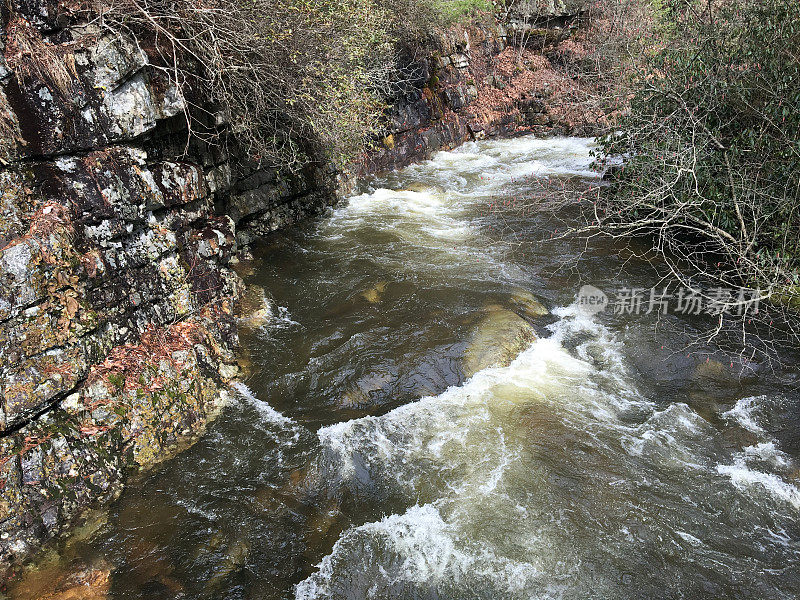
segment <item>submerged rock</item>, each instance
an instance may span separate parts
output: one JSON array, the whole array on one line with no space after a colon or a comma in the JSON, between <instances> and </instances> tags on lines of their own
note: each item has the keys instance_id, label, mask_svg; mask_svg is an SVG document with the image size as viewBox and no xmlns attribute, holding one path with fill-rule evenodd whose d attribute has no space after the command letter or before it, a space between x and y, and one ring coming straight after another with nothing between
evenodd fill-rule
<instances>
[{"instance_id":1,"label":"submerged rock","mask_svg":"<svg viewBox=\"0 0 800 600\"><path fill-rule=\"evenodd\" d=\"M337 406L342 409L360 409L374 404L373 395L385 390L389 386L391 385L395 378L390 373L374 373L360 379L354 388L350 389L341 396L337 402Z\"/></svg>"},{"instance_id":2,"label":"submerged rock","mask_svg":"<svg viewBox=\"0 0 800 600\"><path fill-rule=\"evenodd\" d=\"M509 299L513 306L529 318L539 318L550 314L548 310L533 294L526 290L522 289L517 289L512 292Z\"/></svg>"},{"instance_id":3,"label":"submerged rock","mask_svg":"<svg viewBox=\"0 0 800 600\"><path fill-rule=\"evenodd\" d=\"M111 566L102 559L89 565L80 562L66 565L60 562L55 562L28 572L18 584L11 589L9 596L9 600L104 600L108 598L111 584Z\"/></svg>"},{"instance_id":4,"label":"submerged rock","mask_svg":"<svg viewBox=\"0 0 800 600\"><path fill-rule=\"evenodd\" d=\"M319 549L331 547L336 541L344 528L347 521L341 510L340 501L335 498L330 498L325 504L320 506L309 515L306 523L305 540L306 551L304 555L310 564L315 564L320 560Z\"/></svg>"},{"instance_id":5,"label":"submerged rock","mask_svg":"<svg viewBox=\"0 0 800 600\"><path fill-rule=\"evenodd\" d=\"M240 326L253 330L258 329L267 325L273 316L272 308L263 287L256 285L249 285L239 304L239 315L237 320Z\"/></svg>"},{"instance_id":6,"label":"submerged rock","mask_svg":"<svg viewBox=\"0 0 800 600\"><path fill-rule=\"evenodd\" d=\"M440 188L429 183L417 182L411 182L403 187L403 191L409 191L421 193L430 193L439 194L444 192Z\"/></svg>"},{"instance_id":7,"label":"submerged rock","mask_svg":"<svg viewBox=\"0 0 800 600\"><path fill-rule=\"evenodd\" d=\"M383 294L385 291L388 284L386 281L380 281L371 288L363 292L362 292L361 296L367 300L371 304L379 303Z\"/></svg>"},{"instance_id":8,"label":"submerged rock","mask_svg":"<svg viewBox=\"0 0 800 600\"><path fill-rule=\"evenodd\" d=\"M470 377L482 369L494 366L507 366L536 339L533 327L523 318L511 311L495 305L490 305L485 316L480 320L473 330L469 345L464 354L462 365L462 370L466 376Z\"/></svg>"},{"instance_id":9,"label":"submerged rock","mask_svg":"<svg viewBox=\"0 0 800 600\"><path fill-rule=\"evenodd\" d=\"M244 539L238 539L229 545L225 551L224 555L217 565L214 574L209 578L204 587L202 597L219 597L219 590L226 579L244 567L250 553L250 545L248 540Z\"/></svg>"},{"instance_id":10,"label":"submerged rock","mask_svg":"<svg viewBox=\"0 0 800 600\"><path fill-rule=\"evenodd\" d=\"M755 370L756 365L753 364L746 367L737 359L735 362L725 363L715 359L709 358L707 360L699 363L694 367L691 379L701 385L714 384L724 386L723 393L730 386L735 386L745 383L752 383L758 380L758 375Z\"/></svg>"}]
</instances>

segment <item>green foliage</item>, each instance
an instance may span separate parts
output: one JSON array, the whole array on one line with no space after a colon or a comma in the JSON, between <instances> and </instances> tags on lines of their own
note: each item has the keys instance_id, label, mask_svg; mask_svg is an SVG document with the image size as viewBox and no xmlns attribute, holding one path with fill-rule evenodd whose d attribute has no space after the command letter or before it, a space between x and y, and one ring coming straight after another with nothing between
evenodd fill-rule
<instances>
[{"instance_id":1,"label":"green foliage","mask_svg":"<svg viewBox=\"0 0 800 600\"><path fill-rule=\"evenodd\" d=\"M124 387L125 383L125 376L120 373L110 373L108 376L108 380L110 384L115 387L117 391L121 391Z\"/></svg>"},{"instance_id":2,"label":"green foliage","mask_svg":"<svg viewBox=\"0 0 800 600\"><path fill-rule=\"evenodd\" d=\"M649 0L649 6L653 20L653 28L655 36L662 40L670 40L674 38L677 33L676 4L673 0Z\"/></svg>"},{"instance_id":3,"label":"green foliage","mask_svg":"<svg viewBox=\"0 0 800 600\"><path fill-rule=\"evenodd\" d=\"M479 12L492 13L493 7L489 0L434 0L434 7L445 23L452 23L464 20L466 17L470 17Z\"/></svg>"},{"instance_id":4,"label":"green foliage","mask_svg":"<svg viewBox=\"0 0 800 600\"><path fill-rule=\"evenodd\" d=\"M634 77L636 87L628 116L621 122L623 135L609 136L603 142L605 154L629 157L619 179L612 210L633 222L648 221L662 237L689 234L699 243L698 249L736 267L731 271L749 284L772 288L796 281L800 260L800 92L800 17L796 0L726 0L715 3L693 0L652 0L657 18L652 46L657 50L647 57Z\"/></svg>"}]
</instances>

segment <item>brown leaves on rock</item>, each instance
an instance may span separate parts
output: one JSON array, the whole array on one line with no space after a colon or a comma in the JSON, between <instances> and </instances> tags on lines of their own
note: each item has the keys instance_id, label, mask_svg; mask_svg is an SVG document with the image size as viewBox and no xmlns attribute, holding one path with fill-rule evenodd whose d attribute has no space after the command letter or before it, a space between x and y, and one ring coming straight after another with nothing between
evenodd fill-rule
<instances>
[{"instance_id":1,"label":"brown leaves on rock","mask_svg":"<svg viewBox=\"0 0 800 600\"><path fill-rule=\"evenodd\" d=\"M142 377L149 367L156 366L165 360L179 372L181 366L174 353L191 349L197 343L202 343L208 336L206 329L196 322L187 320L162 328L158 328L151 324L145 331L137 344L127 344L114 348L103 363L92 368L88 380L90 384L101 379L110 386L128 390L137 389L147 393L163 389L165 382L157 376Z\"/></svg>"},{"instance_id":2,"label":"brown leaves on rock","mask_svg":"<svg viewBox=\"0 0 800 600\"><path fill-rule=\"evenodd\" d=\"M89 425L85 425L80 427L80 431L81 435L85 437L94 436L98 434L109 430L111 426L101 426Z\"/></svg>"},{"instance_id":3,"label":"brown leaves on rock","mask_svg":"<svg viewBox=\"0 0 800 600\"><path fill-rule=\"evenodd\" d=\"M29 228L25 234L10 241L2 248L0 248L0 252L11 246L33 239L37 239L45 242L51 234L58 232L70 238L74 233L74 229L67 208L60 204L51 202L42 206L31 216ZM45 258L47 262L54 264L54 260Z\"/></svg>"},{"instance_id":4,"label":"brown leaves on rock","mask_svg":"<svg viewBox=\"0 0 800 600\"><path fill-rule=\"evenodd\" d=\"M9 461L14 458L23 456L28 452L40 446L49 440L53 436L50 434L42 436L30 436L28 435L24 437L22 447L18 450L0 458L0 470Z\"/></svg>"}]
</instances>

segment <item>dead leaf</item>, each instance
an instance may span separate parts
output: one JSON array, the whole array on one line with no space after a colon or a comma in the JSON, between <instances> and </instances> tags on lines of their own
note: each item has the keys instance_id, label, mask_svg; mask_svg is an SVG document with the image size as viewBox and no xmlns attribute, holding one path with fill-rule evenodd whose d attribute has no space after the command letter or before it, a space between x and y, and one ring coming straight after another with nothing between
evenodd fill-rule
<instances>
[{"instance_id":1,"label":"dead leaf","mask_svg":"<svg viewBox=\"0 0 800 600\"><path fill-rule=\"evenodd\" d=\"M77 313L79 309L79 305L76 299L71 296L67 296L66 301L66 314L70 320L74 318Z\"/></svg>"}]
</instances>

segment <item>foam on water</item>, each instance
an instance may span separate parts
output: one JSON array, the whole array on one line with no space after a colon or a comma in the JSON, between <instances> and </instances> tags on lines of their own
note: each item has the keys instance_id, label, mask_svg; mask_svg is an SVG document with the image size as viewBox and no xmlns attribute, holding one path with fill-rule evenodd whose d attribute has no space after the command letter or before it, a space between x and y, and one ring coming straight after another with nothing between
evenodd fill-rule
<instances>
[{"instance_id":1,"label":"foam on water","mask_svg":"<svg viewBox=\"0 0 800 600\"><path fill-rule=\"evenodd\" d=\"M266 326L279 329L288 328L298 326L301 324L293 319L288 307L281 306L277 306L270 319Z\"/></svg>"},{"instance_id":2,"label":"foam on water","mask_svg":"<svg viewBox=\"0 0 800 600\"><path fill-rule=\"evenodd\" d=\"M766 492L773 498L788 503L796 510L800 510L800 489L772 473L767 473L753 469L746 464L746 459L738 456L732 465L717 465L717 472L722 475L728 476L735 487L748 494L760 495Z\"/></svg>"},{"instance_id":3,"label":"foam on water","mask_svg":"<svg viewBox=\"0 0 800 600\"><path fill-rule=\"evenodd\" d=\"M432 159L404 170L411 189L391 189L383 187L352 197L335 209L331 217L320 225L320 238L326 241L331 256L338 256L354 247L359 248L358 259L370 261L385 271L403 272L450 284L461 281L468 285L473 281L522 282L526 280L526 270L508 258L507 246L496 240L496 224L480 216L502 191L515 182L525 185L528 178L544 178L565 175L595 177L599 174L590 169L592 140L571 138L548 140L553 143L521 138L497 143L469 143L453 151L436 153Z\"/></svg>"},{"instance_id":4,"label":"foam on water","mask_svg":"<svg viewBox=\"0 0 800 600\"><path fill-rule=\"evenodd\" d=\"M541 573L532 564L496 556L490 548L473 546L461 539L458 529L447 522L433 504L412 507L402 515L391 515L377 522L369 523L349 531L337 541L331 554L324 558L317 572L296 587L296 599L303 600L340 596L344 590L335 576L345 567L354 574L347 582L347 596L379 599L393 597L429 597L430 590L438 590L446 597L463 597L464 590L470 590L469 597L516 595L535 584ZM392 564L392 570L385 569L384 564Z\"/></svg>"},{"instance_id":5,"label":"foam on water","mask_svg":"<svg viewBox=\"0 0 800 600\"><path fill-rule=\"evenodd\" d=\"M381 417L366 417L329 426L318 431L327 469L335 469L326 479L360 487L372 483L386 470L394 475L397 484L407 492L413 492L425 477L426 465L446 465L449 470L458 465L468 472L485 463L488 456L476 456L476 452L486 452L486 447L480 441L492 440L490 454L496 454L497 464L508 461L509 457L504 451L503 429L518 407L534 402L547 402L569 385L578 388L585 385L593 369L589 364L570 355L555 339L540 339L507 367L488 368L477 373L462 386L452 387L439 396L428 397L400 407Z\"/></svg>"},{"instance_id":6,"label":"foam on water","mask_svg":"<svg viewBox=\"0 0 800 600\"><path fill-rule=\"evenodd\" d=\"M317 432L320 450L314 469L332 496L370 505L395 507L396 513L346 530L313 574L296 587L296 598L522 598L631 597L621 574L634 570L641 578L634 597L652 597L682 590L679 579L652 568L677 552L700 572L724 573L724 581L736 580L742 548L731 550L733 544L760 548L782 565L798 560L798 548L772 531L798 507L798 490L779 473L791 469L790 461L757 421L759 398L744 399L722 416L759 435L759 443L734 453L716 428L684 402L661 403L642 394L627 362L624 342L598 319L574 304L554 309L548 336L536 340L508 366L483 369L463 384L376 416L369 416L325 427ZM531 138L471 143L404 170L415 188L397 191L382 188L356 197L335 211L328 235L360 236L366 226L379 241L370 257L385 266L430 275L437 272L447 283L476 277L504 282L525 281L526 274L491 243L475 213L531 178L599 177L591 167L594 140L569 138L542 140ZM715 498L716 505L742 507L724 514L708 509L708 498Z\"/></svg>"},{"instance_id":7,"label":"foam on water","mask_svg":"<svg viewBox=\"0 0 800 600\"><path fill-rule=\"evenodd\" d=\"M290 428L294 429L298 426L295 421L279 412L273 408L266 402L257 398L253 391L243 382L238 380L232 382L231 386L237 393L237 395L258 411L258 412L266 422L286 428Z\"/></svg>"},{"instance_id":8,"label":"foam on water","mask_svg":"<svg viewBox=\"0 0 800 600\"><path fill-rule=\"evenodd\" d=\"M570 565L560 565L546 527L521 527L505 540L486 533L487 521L505 527L536 506L512 482L528 475L544 476L527 471L532 468L524 442L527 432L521 417L528 410L557 406L578 422L587 421L603 404L602 418L611 419L627 402L600 389L597 366L566 351L561 342L577 332L595 331L601 340L608 330L568 307L549 338L537 340L507 367L484 368L461 387L452 387L440 395L424 398L379 417L366 417L326 427L317 432L322 449L319 467L324 480L353 494L385 499L403 497L420 499L428 503L346 532L315 574L297 587L297 598L328 598L346 576L348 589L359 597L381 597L389 591L402 596L432 597L465 589L480 590L471 597L525 596L537 588L544 597L561 595L557 578L541 579L541 572L559 572L561 578L571 571ZM365 573L362 587L353 582L353 560ZM493 515L485 515L484 506L492 505Z\"/></svg>"},{"instance_id":9,"label":"foam on water","mask_svg":"<svg viewBox=\"0 0 800 600\"><path fill-rule=\"evenodd\" d=\"M452 151L436 153L431 160L407 168L406 171L421 180L461 194L466 198L473 197L479 198L502 190L510 183L524 183L527 179L572 176L593 179L600 177L601 173L591 167L594 160L591 153L595 146L594 140L590 138L553 138L546 140L538 140L530 136L500 141L467 143Z\"/></svg>"},{"instance_id":10,"label":"foam on water","mask_svg":"<svg viewBox=\"0 0 800 600\"><path fill-rule=\"evenodd\" d=\"M765 433L763 429L757 422L756 414L760 405L766 398L765 396L755 396L740 399L733 408L721 414L725 418L734 420L750 432L757 434L761 434Z\"/></svg>"},{"instance_id":11,"label":"foam on water","mask_svg":"<svg viewBox=\"0 0 800 600\"><path fill-rule=\"evenodd\" d=\"M758 459L767 463L776 468L786 468L791 465L791 461L789 457L777 447L777 443L773 440L768 442L762 442L755 445L746 447L744 451L746 457Z\"/></svg>"},{"instance_id":12,"label":"foam on water","mask_svg":"<svg viewBox=\"0 0 800 600\"><path fill-rule=\"evenodd\" d=\"M778 476L748 465L747 456L785 466L785 457L774 445L760 444L734 457L734 465L719 465L716 459L723 451L712 426L685 404L674 403L662 408L642 397L631 382L620 343L608 329L574 305L554 310L559 319L550 327L551 337L537 340L507 367L484 368L461 386L396 409L380 417L365 417L319 429L321 452L318 469L333 490L383 502L414 498L417 503L405 511L346 531L315 573L296 587L296 598L339 598L345 589L351 597L378 598L388 597L555 598L600 593L617 596L619 580L593 572L587 557L602 561L621 559L630 545L643 543L642 535L659 535L696 554L693 560L735 568L737 557L720 553L718 537L706 542L704 525L693 523L700 529L671 529L670 522L683 518L680 505L665 508L676 484L668 478L683 480L683 503L698 508L709 493L724 502L730 493L737 493L759 511L767 509L762 491L792 509L800 508L800 492ZM528 418L546 417L569 434L590 440L608 472L606 485L598 481L580 492L605 512L633 515L657 529L652 534L626 523L604 529L588 512L581 523L552 482L553 471L574 460L569 454L559 455L548 468L532 457ZM633 486L642 488L642 497L655 494L648 508L628 497ZM627 423L622 416L633 407L647 415L640 424ZM734 486L727 492L719 476L727 478ZM774 547L793 548L768 536ZM655 582L652 594L664 584Z\"/></svg>"},{"instance_id":13,"label":"foam on water","mask_svg":"<svg viewBox=\"0 0 800 600\"><path fill-rule=\"evenodd\" d=\"M741 398L731 410L722 413L723 417L737 423L745 429L758 436L759 442L745 448L740 452L734 454L732 463L720 463L715 467L719 474L729 477L732 484L743 493L757 496L765 494L777 501L789 504L796 510L800 510L800 489L780 476L780 472L788 472L792 466L792 460L779 449L777 441L767 432L760 421L761 415L765 405L769 403L770 398L765 395ZM768 468L776 472L766 472Z\"/></svg>"}]
</instances>

